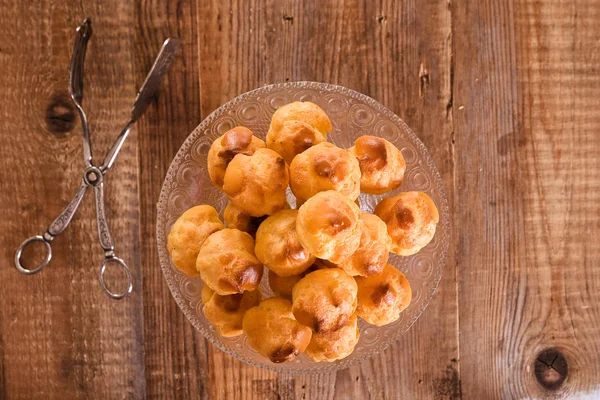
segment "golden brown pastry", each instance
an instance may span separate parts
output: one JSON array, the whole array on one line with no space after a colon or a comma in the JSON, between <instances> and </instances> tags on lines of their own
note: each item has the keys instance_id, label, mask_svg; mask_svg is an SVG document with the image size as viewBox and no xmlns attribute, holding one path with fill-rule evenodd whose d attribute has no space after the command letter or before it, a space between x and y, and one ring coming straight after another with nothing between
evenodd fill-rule
<instances>
[{"instance_id":1,"label":"golden brown pastry","mask_svg":"<svg viewBox=\"0 0 600 400\"><path fill-rule=\"evenodd\" d=\"M305 248L299 242L296 231L297 210L282 210L267 218L258 228L256 236L255 253L258 259L269 269L282 277L286 276L297 275L303 272L311 266L316 258Z\"/></svg>"},{"instance_id":2,"label":"golden brown pastry","mask_svg":"<svg viewBox=\"0 0 600 400\"><path fill-rule=\"evenodd\" d=\"M213 184L222 190L226 168L236 154L252 155L257 149L266 147L264 141L254 136L248 128L242 126L238 126L230 130L213 142L209 150L207 157L208 173Z\"/></svg>"},{"instance_id":3,"label":"golden brown pastry","mask_svg":"<svg viewBox=\"0 0 600 400\"><path fill-rule=\"evenodd\" d=\"M354 313L357 305L357 285L354 279L342 270L338 268L329 268L317 270L308 274L295 285L292 292L294 315L299 322L309 327L316 332L325 332L335 330L343 327Z\"/></svg>"},{"instance_id":4,"label":"golden brown pastry","mask_svg":"<svg viewBox=\"0 0 600 400\"><path fill-rule=\"evenodd\" d=\"M216 232L208 237L200 249L197 260L196 266L204 283L217 293L223 295L239 293L255 290L258 286L263 274L263 266L254 255L254 241L249 234L236 229L227 228Z\"/></svg>"},{"instance_id":5,"label":"golden brown pastry","mask_svg":"<svg viewBox=\"0 0 600 400\"><path fill-rule=\"evenodd\" d=\"M326 361L330 362L347 357L352 353L359 339L360 334L357 325L357 317L354 313L345 324L340 328L334 331L313 333L310 343L306 349L306 353L308 357L317 362Z\"/></svg>"},{"instance_id":6,"label":"golden brown pastry","mask_svg":"<svg viewBox=\"0 0 600 400\"><path fill-rule=\"evenodd\" d=\"M259 226L268 216L255 217L251 216L229 202L224 211L224 220L227 227L230 228L238 229L247 233L254 237Z\"/></svg>"},{"instance_id":7,"label":"golden brown pastry","mask_svg":"<svg viewBox=\"0 0 600 400\"><path fill-rule=\"evenodd\" d=\"M319 258L336 263L351 256L356 250L360 243L361 232L360 211L357 205L345 196L335 191L332 190L318 193L303 204L298 211L296 226L299 241L309 252Z\"/></svg>"},{"instance_id":8,"label":"golden brown pastry","mask_svg":"<svg viewBox=\"0 0 600 400\"><path fill-rule=\"evenodd\" d=\"M305 201L319 192L330 190L335 190L346 196L353 201L357 199L360 193L360 183L361 175L359 163L351 153L330 143L323 142L308 149L294 158L290 166L290 188L300 202Z\"/></svg>"},{"instance_id":9,"label":"golden brown pastry","mask_svg":"<svg viewBox=\"0 0 600 400\"><path fill-rule=\"evenodd\" d=\"M205 284L202 291L203 312L208 321L214 325L222 336L227 337L237 336L243 334L242 323L245 314L249 309L258 305L261 297L260 290L246 291L242 294L235 294L222 296L216 293Z\"/></svg>"},{"instance_id":10,"label":"golden brown pastry","mask_svg":"<svg viewBox=\"0 0 600 400\"><path fill-rule=\"evenodd\" d=\"M301 274L283 277L279 276L272 271L269 270L268 274L269 278L269 286L273 291L275 295L286 298L291 300L293 288L298 281L310 273L319 269L324 269L329 267L319 263L319 261L323 261L325 260L316 259L315 263L311 265L308 269Z\"/></svg>"},{"instance_id":11,"label":"golden brown pastry","mask_svg":"<svg viewBox=\"0 0 600 400\"><path fill-rule=\"evenodd\" d=\"M338 265L330 261L322 259L317 258L314 263L312 267L314 270L321 269L334 268L338 268Z\"/></svg>"},{"instance_id":12,"label":"golden brown pastry","mask_svg":"<svg viewBox=\"0 0 600 400\"><path fill-rule=\"evenodd\" d=\"M190 208L179 217L172 227L168 236L168 241L167 246L173 263L178 269L191 276L199 274L196 268L196 260L201 246L207 237L213 233L224 228L223 224L220 220L217 212L213 207L206 205L201 205Z\"/></svg>"},{"instance_id":13,"label":"golden brown pastry","mask_svg":"<svg viewBox=\"0 0 600 400\"><path fill-rule=\"evenodd\" d=\"M299 102L297 101L280 107L273 115L270 126L270 130L275 131L280 131L286 121L295 120L305 122L315 128L316 130L325 135L332 130L332 125L330 120L326 113L317 105L311 102Z\"/></svg>"},{"instance_id":14,"label":"golden brown pastry","mask_svg":"<svg viewBox=\"0 0 600 400\"><path fill-rule=\"evenodd\" d=\"M282 128L276 133L271 129L268 133L266 139L267 143L267 147L275 151L281 155L288 164L291 163L294 157L316 144L326 141L326 134L323 134L306 122L294 120L283 121Z\"/></svg>"},{"instance_id":15,"label":"golden brown pastry","mask_svg":"<svg viewBox=\"0 0 600 400\"><path fill-rule=\"evenodd\" d=\"M356 156L359 162L361 171L360 190L367 193L375 194L379 194L396 189L401 185L406 168L406 163L400 150L390 142L382 138L371 136L361 136L355 142L355 146L347 150Z\"/></svg>"},{"instance_id":16,"label":"golden brown pastry","mask_svg":"<svg viewBox=\"0 0 600 400\"><path fill-rule=\"evenodd\" d=\"M305 276L305 274L301 274L282 277L273 272L274 271L269 270L268 275L269 282L269 286L273 291L274 295L281 297L291 300L292 298L292 292L293 288L297 282Z\"/></svg>"},{"instance_id":17,"label":"golden brown pastry","mask_svg":"<svg viewBox=\"0 0 600 400\"><path fill-rule=\"evenodd\" d=\"M286 198L286 190L289 182L288 167L284 160L275 151L268 149L258 149L251 155L237 154L229 164L225 173L223 190L227 195L231 203L249 215L257 217L273 214L278 211L284 209L287 203Z\"/></svg>"},{"instance_id":18,"label":"golden brown pastry","mask_svg":"<svg viewBox=\"0 0 600 400\"><path fill-rule=\"evenodd\" d=\"M422 192L402 192L396 196L385 199L379 203L375 209L374 213L386 223L388 232L392 240L391 251L402 256L408 256L416 253L430 242L434 235L439 218L439 214L436 206L431 198L426 194Z\"/></svg>"},{"instance_id":19,"label":"golden brown pastry","mask_svg":"<svg viewBox=\"0 0 600 400\"><path fill-rule=\"evenodd\" d=\"M310 329L300 324L294 317L292 313L292 303L288 300L278 297L262 300L258 306L247 311L243 320L243 329L248 338L248 344L255 350L275 363L281 363L290 361L305 350L309 343L312 333Z\"/></svg>"},{"instance_id":20,"label":"golden brown pastry","mask_svg":"<svg viewBox=\"0 0 600 400\"><path fill-rule=\"evenodd\" d=\"M315 104L310 102L294 102L281 107L274 113L266 139L267 147L279 153L289 165L294 157L312 146L327 140L327 133L331 132L332 126L331 122L323 110Z\"/></svg>"},{"instance_id":21,"label":"golden brown pastry","mask_svg":"<svg viewBox=\"0 0 600 400\"><path fill-rule=\"evenodd\" d=\"M362 222L361 227L361 234L360 245L353 255L337 264L337 266L352 276L368 276L380 274L387 263L391 244L391 239L388 234L386 225L378 216L367 213L361 213L360 218Z\"/></svg>"},{"instance_id":22,"label":"golden brown pastry","mask_svg":"<svg viewBox=\"0 0 600 400\"><path fill-rule=\"evenodd\" d=\"M358 287L358 301L357 314L367 322L374 325L380 326L395 322L399 317L401 312L407 308L411 301L412 293L410 285L405 276L391 265L387 264L380 275L365 277L355 277Z\"/></svg>"}]
</instances>

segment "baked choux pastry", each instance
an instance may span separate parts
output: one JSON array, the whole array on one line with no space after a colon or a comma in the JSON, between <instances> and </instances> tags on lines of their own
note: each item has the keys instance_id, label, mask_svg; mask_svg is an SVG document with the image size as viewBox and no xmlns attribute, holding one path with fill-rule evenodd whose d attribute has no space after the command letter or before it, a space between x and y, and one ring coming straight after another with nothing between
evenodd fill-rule
<instances>
[{"instance_id":1,"label":"baked choux pastry","mask_svg":"<svg viewBox=\"0 0 600 400\"><path fill-rule=\"evenodd\" d=\"M357 300L357 285L354 279L342 270L338 268L331 268L317 270L308 274L295 285L292 292L293 314L299 322L317 332L325 332L339 329L345 325L356 310Z\"/></svg>"},{"instance_id":2,"label":"baked choux pastry","mask_svg":"<svg viewBox=\"0 0 600 400\"><path fill-rule=\"evenodd\" d=\"M401 256L408 256L416 253L430 242L435 234L436 226L439 220L439 214L436 206L431 198L426 194L422 192L402 192L396 196L384 199L375 208L374 213L378 216L386 223L388 233L392 240L391 251Z\"/></svg>"},{"instance_id":3,"label":"baked choux pastry","mask_svg":"<svg viewBox=\"0 0 600 400\"><path fill-rule=\"evenodd\" d=\"M292 303L288 300L278 297L262 300L258 306L247 311L243 320L243 330L248 338L248 344L262 355L269 358L273 363L281 363L290 361L305 350L309 343L312 333L310 329L300 324L294 317L292 313Z\"/></svg>"},{"instance_id":4,"label":"baked choux pastry","mask_svg":"<svg viewBox=\"0 0 600 400\"><path fill-rule=\"evenodd\" d=\"M299 242L296 231L296 221L299 210L282 210L268 217L259 227L256 234L255 253L260 262L272 271L282 277L296 275L300 274L310 267L314 262L316 258L305 248Z\"/></svg>"},{"instance_id":5,"label":"baked choux pastry","mask_svg":"<svg viewBox=\"0 0 600 400\"><path fill-rule=\"evenodd\" d=\"M357 325L357 317L354 313L345 324L337 330L325 332L313 332L312 338L306 350L306 355L314 361L318 362L325 361L331 362L349 356L353 351L359 339L360 334Z\"/></svg>"},{"instance_id":6,"label":"baked choux pastry","mask_svg":"<svg viewBox=\"0 0 600 400\"><path fill-rule=\"evenodd\" d=\"M391 265L387 264L380 275L365 277L355 277L358 287L358 301L357 314L367 322L374 325L379 326L385 325L396 321L399 317L401 312L407 308L411 301L412 293L410 285L405 276Z\"/></svg>"},{"instance_id":7,"label":"baked choux pastry","mask_svg":"<svg viewBox=\"0 0 600 400\"><path fill-rule=\"evenodd\" d=\"M361 213L360 218L362 222L361 227L361 237L359 246L352 256L338 263L337 266L352 276L368 276L380 274L387 263L389 255L389 250L391 246L391 239L388 234L386 225L378 216L367 213Z\"/></svg>"},{"instance_id":8,"label":"baked choux pastry","mask_svg":"<svg viewBox=\"0 0 600 400\"><path fill-rule=\"evenodd\" d=\"M294 157L312 146L327 141L327 133L331 132L332 128L331 122L326 114L320 107L313 103L309 102L293 102L279 108L274 114L272 118L269 130L266 137L267 147L279 153L289 165Z\"/></svg>"},{"instance_id":9,"label":"baked choux pastry","mask_svg":"<svg viewBox=\"0 0 600 400\"><path fill-rule=\"evenodd\" d=\"M311 102L306 101L304 102L296 101L278 108L272 117L271 123L269 129L275 133L281 129L286 121L294 120L304 122L310 125L324 135L332 131L332 125L330 120L326 113L317 105Z\"/></svg>"},{"instance_id":10,"label":"baked choux pastry","mask_svg":"<svg viewBox=\"0 0 600 400\"><path fill-rule=\"evenodd\" d=\"M347 197L333 190L320 192L306 201L299 209L296 221L296 229L299 241L309 252L319 258L328 260L335 263L339 262L351 256L359 246L362 231L360 225L360 211L357 205Z\"/></svg>"},{"instance_id":11,"label":"baked choux pastry","mask_svg":"<svg viewBox=\"0 0 600 400\"><path fill-rule=\"evenodd\" d=\"M289 181L288 167L284 160L275 151L268 149L258 149L251 155L237 154L229 164L225 173L223 189L232 204L251 216L258 217L265 215L270 215L285 208L287 203L286 196L286 191Z\"/></svg>"},{"instance_id":12,"label":"baked choux pastry","mask_svg":"<svg viewBox=\"0 0 600 400\"><path fill-rule=\"evenodd\" d=\"M268 280L269 286L275 295L281 297L291 300L292 298L292 292L293 288L297 282L305 276L305 274L301 274L282 277L273 272L274 271L269 270L268 275Z\"/></svg>"},{"instance_id":13,"label":"baked choux pastry","mask_svg":"<svg viewBox=\"0 0 600 400\"><path fill-rule=\"evenodd\" d=\"M203 313L207 320L215 326L221 336L230 337L241 335L243 332L242 325L243 317L247 310L258 305L261 297L259 289L252 291L246 291L242 294L235 294L222 296L216 293L205 284L202 291Z\"/></svg>"},{"instance_id":14,"label":"baked choux pastry","mask_svg":"<svg viewBox=\"0 0 600 400\"><path fill-rule=\"evenodd\" d=\"M190 276L199 275L196 266L196 260L201 246L207 237L213 233L224 228L223 224L220 220L217 211L212 207L208 205L201 205L190 208L186 211L176 220L169 233L167 246L173 263L178 269Z\"/></svg>"},{"instance_id":15,"label":"baked choux pastry","mask_svg":"<svg viewBox=\"0 0 600 400\"><path fill-rule=\"evenodd\" d=\"M200 273L201 278L212 290L221 295L226 295L255 290L258 286L263 274L263 266L255 256L254 251L254 241L249 234L236 229L227 228L216 232L208 237L200 249L196 263L196 267Z\"/></svg>"},{"instance_id":16,"label":"baked choux pastry","mask_svg":"<svg viewBox=\"0 0 600 400\"><path fill-rule=\"evenodd\" d=\"M252 155L257 149L266 147L264 141L254 136L248 128L242 126L238 126L230 130L215 140L213 142L209 150L207 157L208 172L212 183L220 189L222 189L226 168L233 158L238 154Z\"/></svg>"},{"instance_id":17,"label":"baked choux pastry","mask_svg":"<svg viewBox=\"0 0 600 400\"><path fill-rule=\"evenodd\" d=\"M251 216L229 202L223 214L225 224L228 228L232 228L240 230L250 234L253 238L254 237L259 226L268 216L255 217Z\"/></svg>"},{"instance_id":18,"label":"baked choux pastry","mask_svg":"<svg viewBox=\"0 0 600 400\"><path fill-rule=\"evenodd\" d=\"M308 274L319 269L330 268L326 266L318 263L318 261L324 261L317 259L314 264L310 266L307 270L300 274L296 275L282 277L269 270L268 274L269 280L269 285L272 290L276 296L284 297L291 300L293 288L297 282Z\"/></svg>"},{"instance_id":19,"label":"baked choux pastry","mask_svg":"<svg viewBox=\"0 0 600 400\"><path fill-rule=\"evenodd\" d=\"M273 130L269 130L266 139L267 143L267 147L275 151L281 155L288 164L292 162L293 158L314 145L321 143L326 141L326 135L320 132L306 122L294 120L289 120L284 122L282 128L275 134Z\"/></svg>"},{"instance_id":20,"label":"baked choux pastry","mask_svg":"<svg viewBox=\"0 0 600 400\"><path fill-rule=\"evenodd\" d=\"M338 268L338 265L330 261L322 259L317 258L311 268L315 270L320 269L334 268Z\"/></svg>"},{"instance_id":21,"label":"baked choux pastry","mask_svg":"<svg viewBox=\"0 0 600 400\"><path fill-rule=\"evenodd\" d=\"M398 188L402 183L406 167L406 162L400 150L390 142L382 138L371 136L362 136L357 139L354 146L347 150L357 158L359 163L361 172L360 187L361 191L372 194L381 194Z\"/></svg>"},{"instance_id":22,"label":"baked choux pastry","mask_svg":"<svg viewBox=\"0 0 600 400\"><path fill-rule=\"evenodd\" d=\"M335 190L346 196L353 201L357 199L360 193L360 183L361 175L359 163L353 155L347 151L327 142L323 142L308 149L294 158L290 166L290 188L301 203L319 192L330 190Z\"/></svg>"}]
</instances>

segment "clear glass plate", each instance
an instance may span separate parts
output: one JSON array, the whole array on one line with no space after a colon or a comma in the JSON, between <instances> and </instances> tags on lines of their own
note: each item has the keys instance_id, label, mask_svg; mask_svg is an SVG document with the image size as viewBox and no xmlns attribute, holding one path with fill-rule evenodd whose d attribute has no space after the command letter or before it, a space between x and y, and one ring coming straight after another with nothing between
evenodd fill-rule
<instances>
[{"instance_id":1,"label":"clear glass plate","mask_svg":"<svg viewBox=\"0 0 600 400\"><path fill-rule=\"evenodd\" d=\"M241 95L214 111L188 136L175 157L166 175L157 207L157 242L162 271L175 300L192 325L221 350L249 364L281 372L296 373L313 373L343 369L382 351L411 327L429 303L436 289L446 262L449 239L449 212L442 181L433 161L423 144L400 118L379 103L364 95L343 87L315 82L295 82L266 86ZM186 209L199 204L210 204L222 214L227 202L226 196L211 184L207 171L206 156L212 141L236 125L247 126L258 137L265 139L272 115L277 108L293 101L311 101L323 108L333 122L333 130L327 139L341 148L349 148L360 135L382 136L400 148L406 160L407 168L403 184L398 190L381 195L360 194L361 210L371 212L381 199L401 191L424 191L433 199L439 209L440 219L436 233L431 243L414 256L402 257L390 254L389 262L404 273L412 286L413 296L412 302L397 321L384 327L371 326L359 319L360 339L353 353L347 358L331 363L326 362L316 363L304 355L289 363L274 364L250 348L244 335L232 338L221 337L203 315L201 298L202 282L199 277L191 278L180 272L172 265L167 249L167 236L173 223ZM260 286L264 298L272 296L266 272ZM294 208L296 202L288 189L288 199Z\"/></svg>"}]
</instances>

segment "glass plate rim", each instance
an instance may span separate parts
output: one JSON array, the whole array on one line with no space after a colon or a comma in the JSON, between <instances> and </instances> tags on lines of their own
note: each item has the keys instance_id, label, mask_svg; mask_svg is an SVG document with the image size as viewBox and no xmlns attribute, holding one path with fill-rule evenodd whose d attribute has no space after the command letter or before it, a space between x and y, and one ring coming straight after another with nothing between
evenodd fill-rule
<instances>
[{"instance_id":1,"label":"glass plate rim","mask_svg":"<svg viewBox=\"0 0 600 400\"><path fill-rule=\"evenodd\" d=\"M314 374L341 370L369 359L382 352L410 329L422 314L429 304L439 285L442 273L447 263L450 234L449 227L449 209L445 187L438 169L426 147L407 124L393 112L373 98L351 89L339 85L310 81L294 81L267 85L242 93L219 107L212 112L189 134L180 147L170 164L164 179L156 207L157 211L156 226L156 243L159 255L159 262L163 276L171 294L178 306L192 326L220 350L249 365L275 371L281 374L295 375L300 374ZM439 207L441 217L439 223L443 228L442 249L439 259L440 268L434 277L434 282L428 294L429 301L416 312L412 320L405 329L396 331L389 339L387 343L382 344L371 352L360 357L336 363L316 363L313 369L284 369L278 368L278 364L260 364L247 358L243 355L228 348L196 319L192 317L193 311L184 298L174 291L177 283L166 269L168 264L168 253L165 246L160 245L166 241L164 230L160 228L166 223L163 210L168 200L168 187L173 184L175 173L172 169L173 165L180 163L194 141L217 117L249 97L271 92L279 89L283 90L290 88L303 88L333 91L366 103L402 127L412 143L413 142L424 157L431 171L436 186L439 190L441 203Z\"/></svg>"}]
</instances>

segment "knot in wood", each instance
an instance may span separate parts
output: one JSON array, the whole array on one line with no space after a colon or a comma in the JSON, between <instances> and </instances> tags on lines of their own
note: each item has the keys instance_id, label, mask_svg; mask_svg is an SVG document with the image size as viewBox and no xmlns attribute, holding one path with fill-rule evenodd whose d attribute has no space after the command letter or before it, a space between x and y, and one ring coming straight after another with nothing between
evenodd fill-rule
<instances>
[{"instance_id":1,"label":"knot in wood","mask_svg":"<svg viewBox=\"0 0 600 400\"><path fill-rule=\"evenodd\" d=\"M568 373L568 364L564 355L557 348L551 348L542 351L537 357L535 361L534 372L537 379L541 386L548 390L553 391L557 390L564 382Z\"/></svg>"},{"instance_id":2,"label":"knot in wood","mask_svg":"<svg viewBox=\"0 0 600 400\"><path fill-rule=\"evenodd\" d=\"M55 93L52 97L46 109L45 116L45 120L47 128L52 134L59 136L63 136L74 128L75 122L75 109L68 94L64 93Z\"/></svg>"}]
</instances>

